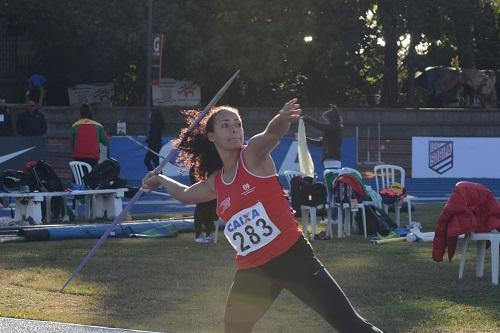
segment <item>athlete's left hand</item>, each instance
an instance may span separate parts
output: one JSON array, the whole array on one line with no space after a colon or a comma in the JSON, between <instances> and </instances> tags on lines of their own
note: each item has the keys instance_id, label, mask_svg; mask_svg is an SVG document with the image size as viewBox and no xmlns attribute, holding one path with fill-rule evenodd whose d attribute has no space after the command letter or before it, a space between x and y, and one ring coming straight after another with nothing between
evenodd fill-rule
<instances>
[{"instance_id":1,"label":"athlete's left hand","mask_svg":"<svg viewBox=\"0 0 500 333\"><path fill-rule=\"evenodd\" d=\"M283 119L292 123L294 123L298 121L300 117L302 111L299 104L298 103L297 104L298 100L297 98L293 98L293 99L284 104L282 108L279 113L279 117Z\"/></svg>"}]
</instances>

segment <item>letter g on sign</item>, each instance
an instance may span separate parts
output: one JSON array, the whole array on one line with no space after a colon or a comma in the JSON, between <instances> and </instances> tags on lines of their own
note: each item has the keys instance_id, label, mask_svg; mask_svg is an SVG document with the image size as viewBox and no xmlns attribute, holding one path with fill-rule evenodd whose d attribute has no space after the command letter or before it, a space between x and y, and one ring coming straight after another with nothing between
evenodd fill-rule
<instances>
[{"instance_id":1,"label":"letter g on sign","mask_svg":"<svg viewBox=\"0 0 500 333\"><path fill-rule=\"evenodd\" d=\"M153 48L154 52L160 52L160 38L161 40L160 36L156 36L153 41Z\"/></svg>"}]
</instances>

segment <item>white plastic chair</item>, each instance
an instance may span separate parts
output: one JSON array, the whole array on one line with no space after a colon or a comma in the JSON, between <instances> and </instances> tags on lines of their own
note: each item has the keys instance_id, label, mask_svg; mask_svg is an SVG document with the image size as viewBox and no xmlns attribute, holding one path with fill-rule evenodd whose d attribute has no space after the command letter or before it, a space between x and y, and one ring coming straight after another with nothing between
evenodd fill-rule
<instances>
[{"instance_id":1,"label":"white plastic chair","mask_svg":"<svg viewBox=\"0 0 500 333\"><path fill-rule=\"evenodd\" d=\"M378 165L374 166L374 171L376 183L376 188L377 192L383 189L388 188L395 182L400 183L404 188L405 184L405 170L401 166L386 164ZM407 202L409 223L410 225L412 220L411 211L411 201L408 196L402 201ZM400 206L397 204L395 204L396 223L399 228L400 225ZM388 211L388 206L384 205L385 210Z\"/></svg>"},{"instance_id":2,"label":"white plastic chair","mask_svg":"<svg viewBox=\"0 0 500 333\"><path fill-rule=\"evenodd\" d=\"M492 282L494 285L498 285L499 269L499 255L500 233L495 231L487 233L467 233L465 236L462 252L459 270L459 279L462 279L465 265L465 259L469 241L477 241L476 246L477 246L476 263L476 277L484 277L484 267L486 247L487 240L491 242L491 270Z\"/></svg>"},{"instance_id":3,"label":"white plastic chair","mask_svg":"<svg viewBox=\"0 0 500 333\"><path fill-rule=\"evenodd\" d=\"M78 161L70 161L69 164L74 178L75 184L85 186L83 179L84 176L92 171L92 166L86 162ZM89 196L85 195L85 217L88 219L92 218L93 216L91 208L94 201L94 196Z\"/></svg>"},{"instance_id":4,"label":"white plastic chair","mask_svg":"<svg viewBox=\"0 0 500 333\"><path fill-rule=\"evenodd\" d=\"M79 185L85 185L83 178L84 176L92 171L92 166L89 164L85 162L79 161L70 161L69 164L72 171L75 183Z\"/></svg>"},{"instance_id":5,"label":"white plastic chair","mask_svg":"<svg viewBox=\"0 0 500 333\"><path fill-rule=\"evenodd\" d=\"M314 235L316 235L316 223L317 209L328 208L322 204L314 207L312 206L307 206L301 205L301 222L304 236L307 238L308 237L307 224L309 218L311 225L312 235L311 240L314 240ZM305 174L299 171L285 170L284 174L286 178L289 190L291 187L291 181L295 176L299 176L303 177L307 176Z\"/></svg>"},{"instance_id":6,"label":"white plastic chair","mask_svg":"<svg viewBox=\"0 0 500 333\"><path fill-rule=\"evenodd\" d=\"M332 194L331 200L329 201L330 207L334 206L338 208L338 214L337 221L333 224L338 224L340 229L338 232L339 238L344 235L351 235L351 222L350 224L351 214L356 211L347 203L343 203L341 208L339 203L335 203L334 199ZM337 175L353 173L362 178L361 174L358 170L348 167L344 167L337 171L329 169L324 170L325 181L327 179L326 176L329 172L336 172L339 174ZM369 203L365 201L359 201L357 207L361 210L363 225L363 233L365 238L367 238L366 216L365 205ZM327 184L327 188L331 189L331 184ZM349 222L343 221L349 216ZM330 214L332 209L329 209ZM339 221L340 217L343 220ZM342 230L341 226L343 227L343 232Z\"/></svg>"},{"instance_id":7,"label":"white plastic chair","mask_svg":"<svg viewBox=\"0 0 500 333\"><path fill-rule=\"evenodd\" d=\"M327 234L333 239L333 230L332 225L337 224L337 237L341 239L344 235L343 219L340 219L341 214L340 209L341 211L340 205L335 204L333 194L332 192L333 188L333 184L340 171L339 169L325 169L323 173L324 180L327 191L327 201L328 205L327 210ZM333 209L337 209L337 218L333 221L332 214Z\"/></svg>"}]
</instances>

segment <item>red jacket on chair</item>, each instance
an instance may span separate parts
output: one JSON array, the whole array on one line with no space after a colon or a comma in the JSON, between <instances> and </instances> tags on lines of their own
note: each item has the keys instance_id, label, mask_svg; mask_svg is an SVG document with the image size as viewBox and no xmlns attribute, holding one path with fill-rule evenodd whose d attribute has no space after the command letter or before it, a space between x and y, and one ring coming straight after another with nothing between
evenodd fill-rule
<instances>
[{"instance_id":1,"label":"red jacket on chair","mask_svg":"<svg viewBox=\"0 0 500 333\"><path fill-rule=\"evenodd\" d=\"M441 213L436 227L432 255L433 260L438 262L442 261L446 248L448 251L448 256L450 263L456 249L458 235L470 232L488 232L494 229L500 229L500 205L493 194L488 188L481 184L463 181L456 184L452 193Z\"/></svg>"}]
</instances>

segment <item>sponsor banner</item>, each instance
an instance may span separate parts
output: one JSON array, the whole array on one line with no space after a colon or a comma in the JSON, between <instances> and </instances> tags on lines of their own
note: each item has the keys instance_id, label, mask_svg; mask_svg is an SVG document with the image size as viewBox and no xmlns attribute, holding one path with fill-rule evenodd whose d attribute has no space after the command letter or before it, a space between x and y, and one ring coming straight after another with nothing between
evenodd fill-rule
<instances>
[{"instance_id":1,"label":"sponsor banner","mask_svg":"<svg viewBox=\"0 0 500 333\"><path fill-rule=\"evenodd\" d=\"M498 147L500 147L500 138L482 138L476 137L472 138L458 137L412 137L412 178L500 178L500 155Z\"/></svg>"},{"instance_id":2,"label":"sponsor banner","mask_svg":"<svg viewBox=\"0 0 500 333\"><path fill-rule=\"evenodd\" d=\"M121 167L120 175L129 181L134 182L141 180L147 171L143 161L146 153L146 149L125 136L113 136L110 140L110 156L118 160ZM281 140L279 144L272 153L279 174L282 176L285 170L299 170L298 153L296 140L290 137L286 137ZM355 138L344 138L342 148L342 162L343 166L356 168L356 142ZM320 179L322 178L323 168L321 161L322 151L320 147L309 147L311 155L315 165L315 172ZM182 174L181 169L174 164L168 163L164 169L163 174L173 177L187 177L187 171ZM163 137L163 146L159 155L166 157L172 148L171 147L170 140L176 139L176 137ZM146 136L133 136L134 139L145 144Z\"/></svg>"},{"instance_id":3,"label":"sponsor banner","mask_svg":"<svg viewBox=\"0 0 500 333\"><path fill-rule=\"evenodd\" d=\"M23 170L26 162L33 160L46 159L47 154L46 150L45 137L40 137L11 136L13 137L0 137L0 170L10 169Z\"/></svg>"},{"instance_id":4,"label":"sponsor banner","mask_svg":"<svg viewBox=\"0 0 500 333\"><path fill-rule=\"evenodd\" d=\"M201 99L201 92L199 86L191 81L177 81L171 78L162 78L159 83L159 85L152 85L153 106L171 106L192 107L199 106Z\"/></svg>"},{"instance_id":5,"label":"sponsor banner","mask_svg":"<svg viewBox=\"0 0 500 333\"><path fill-rule=\"evenodd\" d=\"M75 86L68 89L69 105L78 105L82 103L86 103L94 105L105 106L112 106L112 100L114 93L114 88L113 83L97 83L93 84L80 84Z\"/></svg>"}]
</instances>

